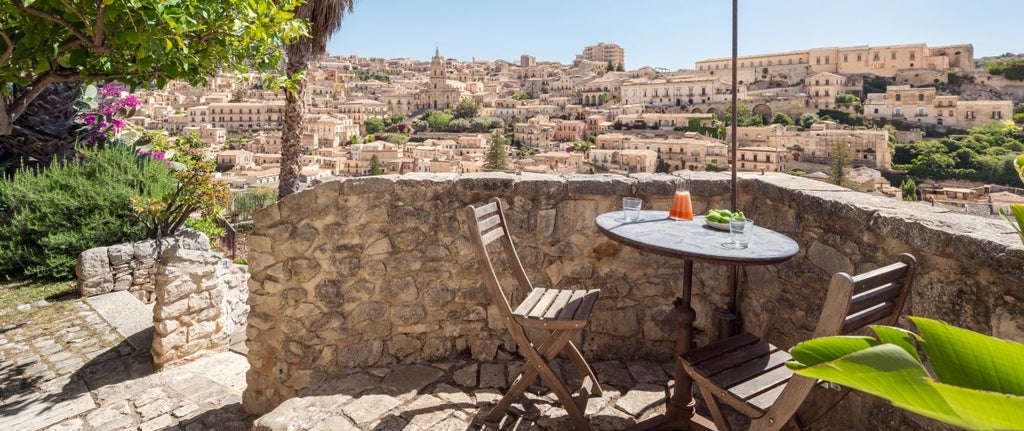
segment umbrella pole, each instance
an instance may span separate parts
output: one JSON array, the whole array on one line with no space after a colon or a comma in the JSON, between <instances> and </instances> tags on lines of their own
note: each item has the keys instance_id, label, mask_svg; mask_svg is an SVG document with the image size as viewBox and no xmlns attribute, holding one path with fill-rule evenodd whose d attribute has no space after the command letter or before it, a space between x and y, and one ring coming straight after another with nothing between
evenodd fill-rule
<instances>
[{"instance_id":1,"label":"umbrella pole","mask_svg":"<svg viewBox=\"0 0 1024 431\"><path fill-rule=\"evenodd\" d=\"M731 108L732 112L730 141L731 153L731 178L730 211L737 211L737 113L737 95L738 87L737 83L738 31L738 0L732 0L732 43L731 66ZM731 302L726 309L720 310L716 313L719 321L718 335L719 339L723 339L736 333L738 324L738 295L739 267L734 265L730 269L730 297Z\"/></svg>"}]
</instances>

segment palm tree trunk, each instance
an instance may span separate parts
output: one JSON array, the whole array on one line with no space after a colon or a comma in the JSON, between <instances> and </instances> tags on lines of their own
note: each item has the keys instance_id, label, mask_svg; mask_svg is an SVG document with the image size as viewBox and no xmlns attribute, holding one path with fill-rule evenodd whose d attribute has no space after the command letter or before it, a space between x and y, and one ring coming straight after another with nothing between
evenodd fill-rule
<instances>
[{"instance_id":1,"label":"palm tree trunk","mask_svg":"<svg viewBox=\"0 0 1024 431\"><path fill-rule=\"evenodd\" d=\"M74 121L76 113L74 105L79 96L80 83L50 83L36 98L29 103L24 111L10 124L11 130L9 135L0 136L0 167L5 166L10 170L19 168L23 163L26 167L45 166L55 159L66 159L73 155L77 138L76 127Z\"/></svg>"},{"instance_id":2,"label":"palm tree trunk","mask_svg":"<svg viewBox=\"0 0 1024 431\"><path fill-rule=\"evenodd\" d=\"M301 145L303 121L305 109L304 93L307 81L305 75L300 79L295 79L293 88L286 90L286 102L282 130L280 180L278 198L283 198L298 191L300 186L299 179L299 159L301 152ZM285 71L287 76L292 77L307 69L312 57L312 53L307 44L300 41L287 47L287 61Z\"/></svg>"}]
</instances>

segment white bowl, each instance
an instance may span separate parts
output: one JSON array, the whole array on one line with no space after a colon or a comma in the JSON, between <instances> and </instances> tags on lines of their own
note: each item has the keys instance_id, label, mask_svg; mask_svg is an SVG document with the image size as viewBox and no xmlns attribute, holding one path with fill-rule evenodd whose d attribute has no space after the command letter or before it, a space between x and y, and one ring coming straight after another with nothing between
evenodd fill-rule
<instances>
[{"instance_id":1,"label":"white bowl","mask_svg":"<svg viewBox=\"0 0 1024 431\"><path fill-rule=\"evenodd\" d=\"M730 227L729 223L721 223L715 222L705 219L705 223L707 226L717 230L728 231L730 230Z\"/></svg>"}]
</instances>

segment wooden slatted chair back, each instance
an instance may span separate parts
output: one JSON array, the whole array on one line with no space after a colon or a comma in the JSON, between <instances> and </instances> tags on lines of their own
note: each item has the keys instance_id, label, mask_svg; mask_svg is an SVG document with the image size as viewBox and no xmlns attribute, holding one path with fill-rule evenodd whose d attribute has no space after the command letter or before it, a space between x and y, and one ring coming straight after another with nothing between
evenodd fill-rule
<instances>
[{"instance_id":1,"label":"wooden slatted chair back","mask_svg":"<svg viewBox=\"0 0 1024 431\"><path fill-rule=\"evenodd\" d=\"M476 251L480 268L488 293L496 304L505 319L511 319L512 311L508 294L502 287L497 274L487 246L497 241L501 244L499 253L503 253L509 269L523 292L530 292L534 289L527 276L508 232L506 220L500 198L494 197L489 203L478 207L467 206L464 210L468 223L469 234Z\"/></svg>"},{"instance_id":2,"label":"wooden slatted chair back","mask_svg":"<svg viewBox=\"0 0 1024 431\"><path fill-rule=\"evenodd\" d=\"M853 276L846 273L838 273L832 277L829 290L814 337L820 337L856 333L871 324L895 325L910 291L910 283L914 274L916 259L911 254L901 254L895 263L867 272Z\"/></svg>"},{"instance_id":3,"label":"wooden slatted chair back","mask_svg":"<svg viewBox=\"0 0 1024 431\"><path fill-rule=\"evenodd\" d=\"M827 295L814 334L814 338L854 333L870 324L894 325L900 314L910 290L910 283L913 277L916 260L911 254L900 254L896 263L854 276L844 273L837 273L832 277ZM793 376L763 418L753 422L751 429L777 429L772 424L784 424L796 411L814 388L817 380L801 376Z\"/></svg>"}]
</instances>

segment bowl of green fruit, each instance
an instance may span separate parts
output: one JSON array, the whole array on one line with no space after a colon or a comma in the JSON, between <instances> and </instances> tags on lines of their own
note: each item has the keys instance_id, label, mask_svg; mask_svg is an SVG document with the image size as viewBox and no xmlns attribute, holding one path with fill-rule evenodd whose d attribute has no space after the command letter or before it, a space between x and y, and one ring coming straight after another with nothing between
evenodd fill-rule
<instances>
[{"instance_id":1,"label":"bowl of green fruit","mask_svg":"<svg viewBox=\"0 0 1024 431\"><path fill-rule=\"evenodd\" d=\"M711 209L705 216L705 223L708 227L719 230L728 231L730 230L729 224L730 220L736 218L745 218L745 217L742 211L733 212L727 209Z\"/></svg>"}]
</instances>

